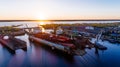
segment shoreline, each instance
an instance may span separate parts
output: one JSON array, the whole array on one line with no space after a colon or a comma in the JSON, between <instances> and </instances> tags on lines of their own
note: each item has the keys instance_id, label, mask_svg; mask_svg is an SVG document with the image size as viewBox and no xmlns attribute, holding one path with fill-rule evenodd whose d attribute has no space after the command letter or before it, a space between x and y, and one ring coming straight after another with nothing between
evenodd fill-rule
<instances>
[{"instance_id":1,"label":"shoreline","mask_svg":"<svg viewBox=\"0 0 120 67\"><path fill-rule=\"evenodd\" d=\"M53 22L52 21L62 22L60 21L120 21L120 19L102 19L94 20L96 19L88 20L90 19L82 20L76 20L72 19L74 20L0 20L0 22L18 22L16 21L20 22L25 21L30 21L28 22L32 21L30 22L34 21L38 22L41 21L45 22L49 21Z\"/></svg>"}]
</instances>

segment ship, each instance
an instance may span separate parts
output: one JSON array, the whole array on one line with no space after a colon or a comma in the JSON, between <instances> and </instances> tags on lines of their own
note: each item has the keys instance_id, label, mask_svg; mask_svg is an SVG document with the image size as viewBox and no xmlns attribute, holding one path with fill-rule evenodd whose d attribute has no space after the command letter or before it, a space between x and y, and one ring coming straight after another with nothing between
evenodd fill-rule
<instances>
[{"instance_id":1,"label":"ship","mask_svg":"<svg viewBox=\"0 0 120 67\"><path fill-rule=\"evenodd\" d=\"M69 54L73 54L75 49L76 49L76 46L71 42L73 42L70 38L62 36L58 36L54 34L42 33L43 32L32 35L29 36L29 40L33 42L41 43L51 47L53 50L56 49L60 50Z\"/></svg>"},{"instance_id":2,"label":"ship","mask_svg":"<svg viewBox=\"0 0 120 67\"><path fill-rule=\"evenodd\" d=\"M51 33L47 33L43 30L45 29L39 29L40 30L42 30L42 32L38 32L38 31L39 30L34 28L34 31L35 32L30 31L29 33L28 31L29 40L34 43L38 43L43 44L47 46L51 47L52 50L56 49L61 51L67 54L72 55L78 55L82 56L82 55L86 54L85 48L81 49L83 48L81 48L77 46L86 47L86 45L84 45L79 42L76 42L81 40L79 38L79 40L65 36L57 34ZM85 39L85 41L83 42L89 41ZM37 34L35 31L35 30L37 30Z\"/></svg>"}]
</instances>

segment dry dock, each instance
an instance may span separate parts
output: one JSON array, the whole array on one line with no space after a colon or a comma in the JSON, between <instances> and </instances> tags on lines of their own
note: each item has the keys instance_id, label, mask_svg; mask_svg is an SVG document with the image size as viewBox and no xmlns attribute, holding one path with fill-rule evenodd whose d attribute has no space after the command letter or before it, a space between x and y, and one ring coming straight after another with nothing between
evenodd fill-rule
<instances>
[{"instance_id":1,"label":"dry dock","mask_svg":"<svg viewBox=\"0 0 120 67\"><path fill-rule=\"evenodd\" d=\"M11 51L13 52L11 53L15 53L15 50L20 49L27 50L26 42L23 41L19 39L13 37L9 37L9 39L6 39L0 38L0 43Z\"/></svg>"}]
</instances>

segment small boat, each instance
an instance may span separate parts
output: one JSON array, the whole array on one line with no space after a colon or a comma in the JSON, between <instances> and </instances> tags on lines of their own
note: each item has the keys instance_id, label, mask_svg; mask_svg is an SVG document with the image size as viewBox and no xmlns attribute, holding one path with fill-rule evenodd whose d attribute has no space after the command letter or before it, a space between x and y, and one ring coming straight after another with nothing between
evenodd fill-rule
<instances>
[{"instance_id":1,"label":"small boat","mask_svg":"<svg viewBox=\"0 0 120 67\"><path fill-rule=\"evenodd\" d=\"M19 39L15 38L11 36L0 36L0 43L7 48L13 53L15 53L15 50L20 49L27 50L26 42Z\"/></svg>"},{"instance_id":2,"label":"small boat","mask_svg":"<svg viewBox=\"0 0 120 67\"><path fill-rule=\"evenodd\" d=\"M107 40L111 43L117 43L117 40L113 39L109 39Z\"/></svg>"},{"instance_id":3,"label":"small boat","mask_svg":"<svg viewBox=\"0 0 120 67\"><path fill-rule=\"evenodd\" d=\"M95 42L94 47L99 49L102 50L106 50L108 48L104 46L97 42Z\"/></svg>"},{"instance_id":4,"label":"small boat","mask_svg":"<svg viewBox=\"0 0 120 67\"><path fill-rule=\"evenodd\" d=\"M111 34L110 34L105 37L104 36L104 40L106 40L110 42L111 43L120 43L120 35L117 33L113 33Z\"/></svg>"}]
</instances>

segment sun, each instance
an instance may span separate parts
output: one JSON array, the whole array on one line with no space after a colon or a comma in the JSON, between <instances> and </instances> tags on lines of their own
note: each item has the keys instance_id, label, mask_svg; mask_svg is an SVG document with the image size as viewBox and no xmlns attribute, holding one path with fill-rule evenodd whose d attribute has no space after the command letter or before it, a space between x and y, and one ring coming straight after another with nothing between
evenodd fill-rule
<instances>
[{"instance_id":1,"label":"sun","mask_svg":"<svg viewBox=\"0 0 120 67\"><path fill-rule=\"evenodd\" d=\"M37 14L37 19L40 20L46 20L47 18L46 19L45 14L39 14L38 16Z\"/></svg>"},{"instance_id":2,"label":"sun","mask_svg":"<svg viewBox=\"0 0 120 67\"><path fill-rule=\"evenodd\" d=\"M45 17L43 16L41 16L40 15L39 20L45 20Z\"/></svg>"}]
</instances>

